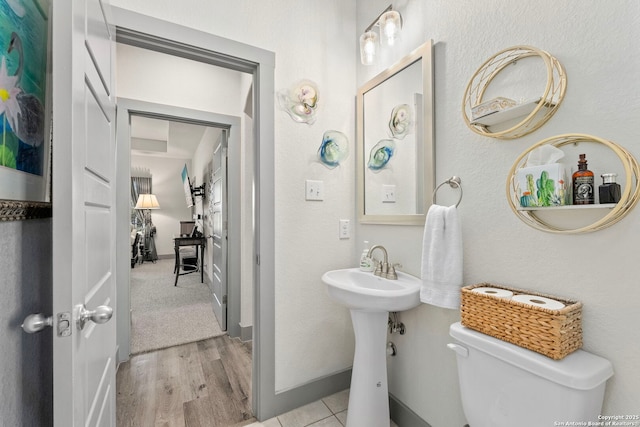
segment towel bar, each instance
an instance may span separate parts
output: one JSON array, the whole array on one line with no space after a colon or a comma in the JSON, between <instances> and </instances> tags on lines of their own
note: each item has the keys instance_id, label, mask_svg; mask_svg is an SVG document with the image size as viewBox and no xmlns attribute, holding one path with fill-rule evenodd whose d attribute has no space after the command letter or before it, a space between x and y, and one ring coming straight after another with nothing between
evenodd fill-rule
<instances>
[{"instance_id":1,"label":"towel bar","mask_svg":"<svg viewBox=\"0 0 640 427\"><path fill-rule=\"evenodd\" d=\"M434 190L432 198L432 203L435 204L436 200L436 194L438 190L445 184L449 184L450 188L456 188L460 190L459 198L455 206L458 207L462 199L463 191L461 185L461 181L460 177L452 176L452 177L438 185Z\"/></svg>"}]
</instances>

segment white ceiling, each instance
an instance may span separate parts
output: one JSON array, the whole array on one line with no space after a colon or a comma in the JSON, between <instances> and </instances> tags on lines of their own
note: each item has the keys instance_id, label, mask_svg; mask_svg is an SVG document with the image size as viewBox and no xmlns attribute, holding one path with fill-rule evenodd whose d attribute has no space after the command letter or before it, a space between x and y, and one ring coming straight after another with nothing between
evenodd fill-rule
<instances>
[{"instance_id":1,"label":"white ceiling","mask_svg":"<svg viewBox=\"0 0 640 427\"><path fill-rule=\"evenodd\" d=\"M157 119L140 116L132 115L131 120L131 134L132 154L183 159L192 159L196 149L202 139L207 126L196 125L187 123ZM213 139L217 139L218 133L221 133L221 129L211 127L211 131L215 132ZM141 145L145 148L134 148Z\"/></svg>"}]
</instances>

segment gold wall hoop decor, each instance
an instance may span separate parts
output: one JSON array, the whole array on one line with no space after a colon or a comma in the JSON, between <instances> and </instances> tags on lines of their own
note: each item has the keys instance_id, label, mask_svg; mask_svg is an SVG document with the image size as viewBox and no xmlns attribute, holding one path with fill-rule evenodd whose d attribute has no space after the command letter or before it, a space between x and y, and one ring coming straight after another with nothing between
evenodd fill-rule
<instances>
[{"instance_id":1,"label":"gold wall hoop decor","mask_svg":"<svg viewBox=\"0 0 640 427\"><path fill-rule=\"evenodd\" d=\"M506 185L507 199L512 210L523 222L532 227L542 231L560 234L574 234L591 232L603 229L616 223L626 216L635 206L640 198L640 189L639 185L640 175L640 166L634 156L623 147L611 141L586 134L564 134L545 139L533 145L518 157L510 170ZM517 180L516 176L518 169L523 167L530 152L543 145L548 144L558 148L568 144L577 144L582 142L597 143L604 145L613 151L619 158L624 168L625 174L624 186L620 200L607 215L589 225L573 229L568 229L555 226L540 219L533 210L522 210L518 209L520 203L517 190ZM540 211L553 208L540 207ZM581 209L577 205L574 209Z\"/></svg>"},{"instance_id":2,"label":"gold wall hoop decor","mask_svg":"<svg viewBox=\"0 0 640 427\"><path fill-rule=\"evenodd\" d=\"M547 52L530 46L514 46L499 52L487 60L475 73L466 87L462 105L462 112L466 125L474 132L483 136L501 139L515 139L528 134L538 129L554 115L562 101L566 91L567 79L565 71L559 61ZM483 98L487 89L496 76L505 70L507 66L514 64L518 61L529 57L538 57L543 61L547 76L547 80L544 91L535 107L521 121L509 128L497 131L492 131L489 126L476 123L471 120L471 112L473 108L485 101Z\"/></svg>"}]
</instances>

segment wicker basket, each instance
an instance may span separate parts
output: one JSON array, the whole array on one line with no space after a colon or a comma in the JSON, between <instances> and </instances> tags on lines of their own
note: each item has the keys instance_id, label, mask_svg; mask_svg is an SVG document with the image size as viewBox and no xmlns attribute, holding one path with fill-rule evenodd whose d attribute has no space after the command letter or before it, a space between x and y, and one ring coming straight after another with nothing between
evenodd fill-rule
<instances>
[{"instance_id":1,"label":"wicker basket","mask_svg":"<svg viewBox=\"0 0 640 427\"><path fill-rule=\"evenodd\" d=\"M461 294L461 322L464 326L497 338L537 352L556 360L561 359L582 346L582 303L539 293L486 283L463 287ZM565 304L564 309L552 310L472 291L475 287L493 287L511 291L515 295L522 294L533 295L555 299Z\"/></svg>"}]
</instances>

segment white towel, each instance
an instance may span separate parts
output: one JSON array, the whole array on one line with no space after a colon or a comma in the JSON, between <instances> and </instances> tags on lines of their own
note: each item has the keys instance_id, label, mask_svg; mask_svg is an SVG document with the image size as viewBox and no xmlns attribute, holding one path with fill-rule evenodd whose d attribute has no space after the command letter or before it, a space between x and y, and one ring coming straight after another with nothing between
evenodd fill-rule
<instances>
[{"instance_id":1,"label":"white towel","mask_svg":"<svg viewBox=\"0 0 640 427\"><path fill-rule=\"evenodd\" d=\"M420 293L421 302L449 309L460 309L460 288L463 283L463 253L461 228L456 207L454 206L446 207L438 205L432 205L428 212L425 225L423 244L422 271L421 270L423 284Z\"/></svg>"}]
</instances>

